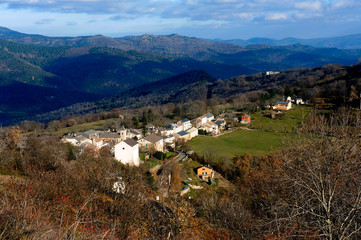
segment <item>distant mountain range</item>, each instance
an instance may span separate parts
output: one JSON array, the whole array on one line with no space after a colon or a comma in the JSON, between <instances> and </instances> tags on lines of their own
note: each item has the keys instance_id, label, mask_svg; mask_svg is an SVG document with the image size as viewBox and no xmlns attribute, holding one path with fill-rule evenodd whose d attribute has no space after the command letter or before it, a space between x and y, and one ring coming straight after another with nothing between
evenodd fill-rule
<instances>
[{"instance_id":1,"label":"distant mountain range","mask_svg":"<svg viewBox=\"0 0 361 240\"><path fill-rule=\"evenodd\" d=\"M256 44L267 44L271 46L280 46L298 44L307 45L318 48L327 48L350 49L357 49L361 48L361 34L355 34L351 35L337 37L323 38L303 39L290 37L279 40L268 38L252 38L247 40L237 39L226 40L216 39L209 40L212 41L219 42L230 43L241 46L246 46Z\"/></svg>"},{"instance_id":2,"label":"distant mountain range","mask_svg":"<svg viewBox=\"0 0 361 240\"><path fill-rule=\"evenodd\" d=\"M26 34L0 27L0 122L10 122L14 119L25 119L30 116L85 101L96 101L103 97L111 97L154 82L160 86L166 83L161 81L174 81L173 76L189 72L202 70L214 78L224 79L243 74L249 74L271 70L275 71L332 64L348 65L357 63L361 55L361 49L351 49L319 48L298 44L283 46L272 46L265 44L255 44L247 46L240 46L230 43L215 42L173 34L165 36L145 35L120 38L114 38L97 35L93 36L71 37L50 37L39 35ZM46 101L51 100L51 105Z\"/></svg>"}]
</instances>

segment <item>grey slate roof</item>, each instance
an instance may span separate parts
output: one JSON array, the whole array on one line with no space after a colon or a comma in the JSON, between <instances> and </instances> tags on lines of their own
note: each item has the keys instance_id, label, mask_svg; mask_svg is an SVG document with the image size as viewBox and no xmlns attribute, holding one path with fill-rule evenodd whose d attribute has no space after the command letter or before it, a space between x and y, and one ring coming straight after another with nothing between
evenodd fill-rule
<instances>
[{"instance_id":1,"label":"grey slate roof","mask_svg":"<svg viewBox=\"0 0 361 240\"><path fill-rule=\"evenodd\" d=\"M184 135L190 134L184 131L181 131L177 133L181 136L186 136Z\"/></svg>"},{"instance_id":2,"label":"grey slate roof","mask_svg":"<svg viewBox=\"0 0 361 240\"><path fill-rule=\"evenodd\" d=\"M146 136L144 139L150 142L155 143L163 139L163 138L157 135L153 134Z\"/></svg>"},{"instance_id":3,"label":"grey slate roof","mask_svg":"<svg viewBox=\"0 0 361 240\"><path fill-rule=\"evenodd\" d=\"M142 135L140 133L134 130L130 129L129 132L130 133L134 134L135 135Z\"/></svg>"},{"instance_id":4,"label":"grey slate roof","mask_svg":"<svg viewBox=\"0 0 361 240\"><path fill-rule=\"evenodd\" d=\"M78 135L80 136L76 136L75 139L78 141L86 140L88 138L82 135Z\"/></svg>"},{"instance_id":5,"label":"grey slate roof","mask_svg":"<svg viewBox=\"0 0 361 240\"><path fill-rule=\"evenodd\" d=\"M133 139L129 138L124 141L124 142L130 146L133 147L139 143Z\"/></svg>"},{"instance_id":6,"label":"grey slate roof","mask_svg":"<svg viewBox=\"0 0 361 240\"><path fill-rule=\"evenodd\" d=\"M99 138L116 138L114 139L120 138L120 135L117 133L107 132L103 132L105 133L100 133Z\"/></svg>"},{"instance_id":7,"label":"grey slate roof","mask_svg":"<svg viewBox=\"0 0 361 240\"><path fill-rule=\"evenodd\" d=\"M287 101L276 101L276 105L279 104L283 104L288 105L289 102Z\"/></svg>"},{"instance_id":8,"label":"grey slate roof","mask_svg":"<svg viewBox=\"0 0 361 240\"><path fill-rule=\"evenodd\" d=\"M82 135L86 137L89 137L93 135L97 135L97 131L93 130L89 130L82 133Z\"/></svg>"},{"instance_id":9,"label":"grey slate roof","mask_svg":"<svg viewBox=\"0 0 361 240\"><path fill-rule=\"evenodd\" d=\"M214 115L210 113L208 113L204 115L205 117L209 118L214 117Z\"/></svg>"}]
</instances>

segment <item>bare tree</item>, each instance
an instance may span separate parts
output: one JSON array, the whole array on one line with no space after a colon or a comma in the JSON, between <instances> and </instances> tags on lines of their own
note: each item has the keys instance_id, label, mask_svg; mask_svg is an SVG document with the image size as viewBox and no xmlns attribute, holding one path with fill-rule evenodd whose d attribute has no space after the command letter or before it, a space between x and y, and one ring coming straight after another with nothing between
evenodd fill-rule
<instances>
[{"instance_id":1,"label":"bare tree","mask_svg":"<svg viewBox=\"0 0 361 240\"><path fill-rule=\"evenodd\" d=\"M290 148L283 150L280 156L282 166L279 171L279 183L272 192L279 200L270 208L274 218L270 223L278 234L301 238L316 237L327 239L359 239L361 235L361 173L360 142L361 126L360 115L343 112L328 118L321 118L314 122L318 126L312 126L309 132L314 137L300 137L299 141Z\"/></svg>"}]
</instances>

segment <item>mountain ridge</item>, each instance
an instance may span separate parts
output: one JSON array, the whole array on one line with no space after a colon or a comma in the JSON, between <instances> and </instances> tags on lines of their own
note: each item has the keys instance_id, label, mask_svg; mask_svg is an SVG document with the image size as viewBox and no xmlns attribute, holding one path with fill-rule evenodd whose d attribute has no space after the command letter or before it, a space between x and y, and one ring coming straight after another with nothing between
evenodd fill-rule
<instances>
[{"instance_id":1,"label":"mountain ridge","mask_svg":"<svg viewBox=\"0 0 361 240\"><path fill-rule=\"evenodd\" d=\"M267 44L273 46L282 46L296 44L311 45L309 46L320 48L328 48L351 49L357 49L361 48L361 33L357 33L359 34L354 34L341 36L331 37L303 39L301 38L287 37L279 40L271 38L263 38L259 37L251 38L246 40L242 39L208 39L211 41L231 43L241 46L246 46L254 44Z\"/></svg>"},{"instance_id":2,"label":"mountain ridge","mask_svg":"<svg viewBox=\"0 0 361 240\"><path fill-rule=\"evenodd\" d=\"M250 74L260 72L313 67L330 64L350 65L357 63L361 55L361 49L346 50L333 48L317 48L300 44L296 44L284 46L272 46L265 44L256 44L242 47L229 43L222 43L212 42L192 37L187 37L176 34L156 36L148 34L119 38L106 37L101 35L78 37L65 37L61 38L24 34L5 28L0 28L0 87L11 86L17 82L42 87L47 91L54 89L58 91L77 92L81 95L93 94L104 97L110 97L144 85L164 79L171 81L173 76L193 71L201 70L217 79L226 79L233 76ZM16 98L17 94L15 88L9 88L8 95L18 101L15 109L22 111L24 118L32 116L21 105L21 99ZM34 99L34 108L50 110L47 105ZM72 101L61 101L65 104L53 104L54 108L63 105L77 103ZM83 101L83 98L73 98L74 101ZM188 94L179 94L186 99ZM24 89L31 90L32 88L23 86ZM1 108L9 110L8 105ZM206 91L203 86L200 91Z\"/></svg>"}]
</instances>

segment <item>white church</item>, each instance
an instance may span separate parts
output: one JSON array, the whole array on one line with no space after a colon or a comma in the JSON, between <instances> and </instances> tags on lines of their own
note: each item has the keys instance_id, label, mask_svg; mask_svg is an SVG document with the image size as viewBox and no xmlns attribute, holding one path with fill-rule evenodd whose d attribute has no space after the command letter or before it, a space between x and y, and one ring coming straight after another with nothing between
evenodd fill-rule
<instances>
[{"instance_id":1,"label":"white church","mask_svg":"<svg viewBox=\"0 0 361 240\"><path fill-rule=\"evenodd\" d=\"M117 160L122 162L123 164L127 164L131 166L139 166L140 162L139 155L139 147L138 142L133 139L129 138L115 145L114 149L115 157Z\"/></svg>"}]
</instances>

